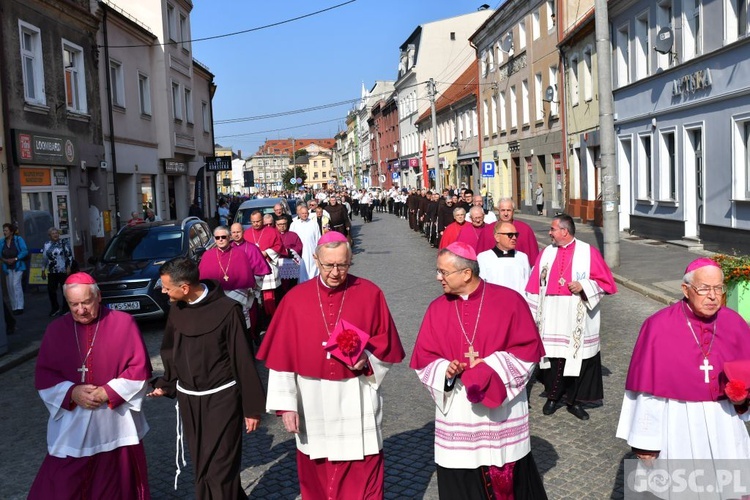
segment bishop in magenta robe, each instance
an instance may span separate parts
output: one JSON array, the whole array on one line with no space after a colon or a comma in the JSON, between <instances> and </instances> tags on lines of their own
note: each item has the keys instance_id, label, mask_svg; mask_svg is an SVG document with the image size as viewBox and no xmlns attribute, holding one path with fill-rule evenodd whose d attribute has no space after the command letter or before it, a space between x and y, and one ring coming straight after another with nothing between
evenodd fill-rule
<instances>
[{"instance_id":1,"label":"bishop in magenta robe","mask_svg":"<svg viewBox=\"0 0 750 500\"><path fill-rule=\"evenodd\" d=\"M93 279L85 273L77 273L69 277L64 288L64 294L70 306L70 313L55 319L46 329L37 360L34 384L50 414L47 432L48 452L29 493L29 499L72 498L121 498L144 499L150 498L143 439L149 428L141 408L152 369L149 356L136 323L129 314L101 307L99 290Z\"/></svg>"},{"instance_id":2,"label":"bishop in magenta robe","mask_svg":"<svg viewBox=\"0 0 750 500\"><path fill-rule=\"evenodd\" d=\"M475 251L465 244L455 243L438 253L438 278L446 293L430 303L421 325L410 363L435 403L435 461L438 467L438 487L441 498L463 499L488 498L487 491L495 493L490 498L542 499L547 497L530 451L530 433L526 384L544 352L542 341L523 297L511 289L487 283L479 278Z\"/></svg>"},{"instance_id":3,"label":"bishop in magenta robe","mask_svg":"<svg viewBox=\"0 0 750 500\"><path fill-rule=\"evenodd\" d=\"M380 424L382 420L382 397L380 387L392 364L400 362L405 356L396 328L382 292L373 282L347 274L351 258L351 249L342 233L331 231L321 238L316 253L321 274L318 278L307 281L291 289L281 304L269 327L258 352L258 359L264 360L269 370L267 411L281 413L286 429L296 435L298 474L302 498L382 498L384 477L383 442ZM345 321L369 335L362 354L352 366L328 354L325 348L340 321Z\"/></svg>"}]
</instances>

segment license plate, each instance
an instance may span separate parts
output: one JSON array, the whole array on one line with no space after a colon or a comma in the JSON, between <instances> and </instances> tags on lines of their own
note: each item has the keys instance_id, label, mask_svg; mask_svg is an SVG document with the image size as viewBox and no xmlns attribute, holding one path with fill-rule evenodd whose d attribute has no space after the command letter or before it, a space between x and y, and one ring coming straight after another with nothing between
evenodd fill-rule
<instances>
[{"instance_id":1,"label":"license plate","mask_svg":"<svg viewBox=\"0 0 750 500\"><path fill-rule=\"evenodd\" d=\"M129 311L138 310L140 309L140 303L137 301L128 302L112 303L108 304L108 307L113 310Z\"/></svg>"}]
</instances>

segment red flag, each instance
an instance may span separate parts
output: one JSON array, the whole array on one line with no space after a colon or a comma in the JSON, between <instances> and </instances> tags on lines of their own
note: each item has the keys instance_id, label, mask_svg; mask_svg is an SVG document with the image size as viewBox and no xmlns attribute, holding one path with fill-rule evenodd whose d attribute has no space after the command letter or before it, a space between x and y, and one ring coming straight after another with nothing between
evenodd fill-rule
<instances>
[{"instance_id":1,"label":"red flag","mask_svg":"<svg viewBox=\"0 0 750 500\"><path fill-rule=\"evenodd\" d=\"M423 177L422 179L424 188L429 188L429 175L428 171L427 152L427 146L426 141L423 141L422 154L422 171Z\"/></svg>"}]
</instances>

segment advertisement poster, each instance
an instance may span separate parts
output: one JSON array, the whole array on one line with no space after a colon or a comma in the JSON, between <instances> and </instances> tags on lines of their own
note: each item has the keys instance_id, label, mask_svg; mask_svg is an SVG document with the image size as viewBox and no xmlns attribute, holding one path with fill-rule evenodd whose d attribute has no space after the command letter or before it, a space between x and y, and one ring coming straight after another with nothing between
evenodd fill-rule
<instances>
[{"instance_id":1,"label":"advertisement poster","mask_svg":"<svg viewBox=\"0 0 750 500\"><path fill-rule=\"evenodd\" d=\"M29 285L47 285L47 280L42 278L41 274L43 267L43 257L41 250L31 253L29 273Z\"/></svg>"}]
</instances>

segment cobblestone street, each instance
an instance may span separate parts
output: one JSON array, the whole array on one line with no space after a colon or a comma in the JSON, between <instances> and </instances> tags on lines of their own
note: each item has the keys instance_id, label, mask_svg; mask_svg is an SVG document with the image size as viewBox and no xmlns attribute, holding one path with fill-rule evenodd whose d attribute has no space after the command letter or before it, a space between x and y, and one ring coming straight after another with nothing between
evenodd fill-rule
<instances>
[{"instance_id":1,"label":"cobblestone street","mask_svg":"<svg viewBox=\"0 0 750 500\"><path fill-rule=\"evenodd\" d=\"M387 498L438 498L433 459L433 403L407 364L425 308L442 291L434 277L435 251L403 221L387 214L375 214L374 223L363 225L356 220L354 265L351 273L370 279L383 288L408 355L405 362L393 368L383 387L385 400L384 423ZM632 347L642 321L663 305L621 286L618 294L603 301L602 354L604 368L605 400L603 406L587 408L592 419L582 423L563 409L551 416L542 416L541 385L531 387L532 450L551 499L622 498L622 459L630 450L624 442L614 437ZM34 359L0 375L0 383L5 389L0 396L4 433L0 445L0 461L3 465L0 487L3 498L25 498L45 452L45 429L47 413L33 387ZM280 419L266 414L260 430L246 437L244 443L242 482L250 498L294 499L298 496L294 440L283 429ZM173 489L175 470L175 413L173 400L161 399L146 401L145 410L151 429L145 440L152 496L156 498L192 498L192 473L189 463L178 479L178 490ZM149 323L142 326L155 371L162 372L158 351L161 338L161 324ZM547 243L546 233L540 233L539 240Z\"/></svg>"}]
</instances>

